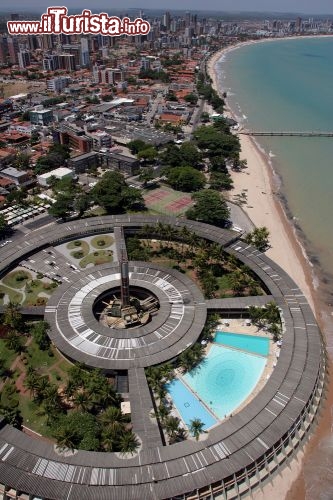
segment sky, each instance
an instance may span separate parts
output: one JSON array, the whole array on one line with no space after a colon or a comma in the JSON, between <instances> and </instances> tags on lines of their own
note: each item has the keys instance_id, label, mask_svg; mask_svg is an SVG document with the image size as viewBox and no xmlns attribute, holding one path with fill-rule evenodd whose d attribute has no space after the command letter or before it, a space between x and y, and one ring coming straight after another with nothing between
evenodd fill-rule
<instances>
[{"instance_id":1,"label":"sky","mask_svg":"<svg viewBox=\"0 0 333 500\"><path fill-rule=\"evenodd\" d=\"M181 0L158 0L123 0L119 2L104 0L65 0L48 0L1 0L0 11L12 11L16 10L21 11L33 10L43 12L50 6L64 5L69 9L77 9L80 11L84 8L89 8L96 12L100 12L105 11L112 14L112 10L118 11L129 8L146 9L161 9L170 10L174 9L191 10L203 10L224 11L235 12L239 11L248 12L285 12L312 14L333 14L333 0L250 0L222 0L204 0Z\"/></svg>"}]
</instances>

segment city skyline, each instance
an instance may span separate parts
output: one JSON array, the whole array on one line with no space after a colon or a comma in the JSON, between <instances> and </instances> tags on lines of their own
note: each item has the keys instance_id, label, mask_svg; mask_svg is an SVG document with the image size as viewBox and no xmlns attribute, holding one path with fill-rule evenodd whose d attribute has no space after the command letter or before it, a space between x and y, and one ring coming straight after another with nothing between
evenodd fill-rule
<instances>
[{"instance_id":1,"label":"city skyline","mask_svg":"<svg viewBox=\"0 0 333 500\"><path fill-rule=\"evenodd\" d=\"M250 6L246 0L225 0L222 5L216 0L209 0L205 3L204 10L219 12L230 12L235 13L239 12L286 13L295 13L311 15L333 15L333 3L329 0L318 0L314 6L312 0L281 0L278 2L269 2L269 6L265 0L254 0ZM46 0L37 0L29 2L29 5L23 6L21 0L12 0L1 7L2 12L15 10L24 11L44 11L47 7L55 5L64 5L69 9L77 9L92 8L90 0L68 0L65 2L53 2ZM179 10L179 3L175 0L171 0L165 5L161 4L156 8L156 3L151 0L145 0L140 4L131 0L126 0L122 2L121 7L118 5L111 5L104 0L99 0L94 3L93 10L118 11L124 9L136 9L140 10L151 9ZM200 0L185 0L182 4L182 10L203 10L203 5Z\"/></svg>"}]
</instances>

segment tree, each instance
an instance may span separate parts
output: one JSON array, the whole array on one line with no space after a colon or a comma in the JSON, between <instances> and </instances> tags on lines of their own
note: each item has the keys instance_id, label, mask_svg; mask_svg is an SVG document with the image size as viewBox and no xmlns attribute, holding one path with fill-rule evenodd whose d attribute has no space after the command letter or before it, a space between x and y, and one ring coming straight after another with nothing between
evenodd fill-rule
<instances>
[{"instance_id":1,"label":"tree","mask_svg":"<svg viewBox=\"0 0 333 500\"><path fill-rule=\"evenodd\" d=\"M44 351L49 349L50 345L50 340L48 334L48 332L50 328L49 324L45 321L43 321L43 320L33 324L30 330L30 332L39 348Z\"/></svg>"},{"instance_id":2,"label":"tree","mask_svg":"<svg viewBox=\"0 0 333 500\"><path fill-rule=\"evenodd\" d=\"M160 160L163 165L167 165L172 167L176 167L182 165L183 159L181 152L177 145L176 145L172 143L167 145L166 149L162 152L160 156Z\"/></svg>"},{"instance_id":3,"label":"tree","mask_svg":"<svg viewBox=\"0 0 333 500\"><path fill-rule=\"evenodd\" d=\"M186 213L186 215L189 219L201 221L210 224L220 227L224 227L229 223L230 212L225 200L219 192L209 189L200 191L192 195L192 198L195 203L194 207L190 208Z\"/></svg>"},{"instance_id":4,"label":"tree","mask_svg":"<svg viewBox=\"0 0 333 500\"><path fill-rule=\"evenodd\" d=\"M245 240L248 244L250 244L256 247L259 251L264 252L269 246L269 232L267 228L265 227L260 227L256 228L251 232L246 235Z\"/></svg>"},{"instance_id":5,"label":"tree","mask_svg":"<svg viewBox=\"0 0 333 500\"><path fill-rule=\"evenodd\" d=\"M198 97L193 93L188 93L184 98L185 101L193 105L195 105L197 103L198 99Z\"/></svg>"},{"instance_id":6,"label":"tree","mask_svg":"<svg viewBox=\"0 0 333 500\"><path fill-rule=\"evenodd\" d=\"M164 426L167 433L170 439L170 442L174 442L176 438L178 431L179 431L180 419L177 417L170 415L165 418L164 422Z\"/></svg>"},{"instance_id":7,"label":"tree","mask_svg":"<svg viewBox=\"0 0 333 500\"><path fill-rule=\"evenodd\" d=\"M8 231L9 227L7 222L3 215L1 213L0 215L0 236L4 235Z\"/></svg>"},{"instance_id":8,"label":"tree","mask_svg":"<svg viewBox=\"0 0 333 500\"><path fill-rule=\"evenodd\" d=\"M48 210L49 214L57 218L60 218L64 220L69 216L73 207L73 196L69 193L59 193L56 198L56 202L52 204Z\"/></svg>"},{"instance_id":9,"label":"tree","mask_svg":"<svg viewBox=\"0 0 333 500\"><path fill-rule=\"evenodd\" d=\"M32 146L38 143L40 139L40 137L38 131L34 130L31 134L30 143Z\"/></svg>"},{"instance_id":10,"label":"tree","mask_svg":"<svg viewBox=\"0 0 333 500\"><path fill-rule=\"evenodd\" d=\"M143 160L146 162L152 162L156 159L158 154L156 149L153 147L151 146L144 149L142 149L138 152L137 157L139 160Z\"/></svg>"},{"instance_id":11,"label":"tree","mask_svg":"<svg viewBox=\"0 0 333 500\"><path fill-rule=\"evenodd\" d=\"M135 453L140 445L140 442L135 434L131 431L126 431L120 436L119 443L120 452L124 454L129 453L132 455Z\"/></svg>"},{"instance_id":12,"label":"tree","mask_svg":"<svg viewBox=\"0 0 333 500\"><path fill-rule=\"evenodd\" d=\"M57 429L55 433L55 437L57 441L58 447L63 450L67 448L67 449L74 450L76 445L77 435L75 429L72 428L68 426L67 426L62 425L57 427Z\"/></svg>"},{"instance_id":13,"label":"tree","mask_svg":"<svg viewBox=\"0 0 333 500\"><path fill-rule=\"evenodd\" d=\"M140 152L142 150L146 149L150 147L150 145L139 139L137 139L130 141L127 145L127 146L132 154L136 154Z\"/></svg>"},{"instance_id":14,"label":"tree","mask_svg":"<svg viewBox=\"0 0 333 500\"><path fill-rule=\"evenodd\" d=\"M89 412L93 406L92 399L91 395L84 391L78 391L72 399L73 402L77 410L81 412Z\"/></svg>"},{"instance_id":15,"label":"tree","mask_svg":"<svg viewBox=\"0 0 333 500\"><path fill-rule=\"evenodd\" d=\"M89 209L90 203L90 197L85 193L80 193L76 198L74 202L74 208L78 213L78 217L82 217L85 211Z\"/></svg>"},{"instance_id":16,"label":"tree","mask_svg":"<svg viewBox=\"0 0 333 500\"><path fill-rule=\"evenodd\" d=\"M228 173L217 172L213 172L210 177L210 188L214 190L220 191L221 190L229 190L233 188L233 181L231 177Z\"/></svg>"},{"instance_id":17,"label":"tree","mask_svg":"<svg viewBox=\"0 0 333 500\"><path fill-rule=\"evenodd\" d=\"M190 432L195 438L198 441L199 438L201 433L203 432L204 426L205 424L198 418L194 418L196 419L190 420L190 426L189 428Z\"/></svg>"},{"instance_id":18,"label":"tree","mask_svg":"<svg viewBox=\"0 0 333 500\"><path fill-rule=\"evenodd\" d=\"M194 142L187 141L182 144L181 145L179 149L181 154L181 166L191 166L195 168L199 168L202 160L202 155Z\"/></svg>"},{"instance_id":19,"label":"tree","mask_svg":"<svg viewBox=\"0 0 333 500\"><path fill-rule=\"evenodd\" d=\"M145 186L149 181L153 180L154 176L154 171L152 167L143 167L145 168L141 168L140 171L139 177L140 181L142 181Z\"/></svg>"},{"instance_id":20,"label":"tree","mask_svg":"<svg viewBox=\"0 0 333 500\"><path fill-rule=\"evenodd\" d=\"M19 310L19 304L10 301L5 307L2 320L4 325L8 326L13 329L15 330L19 330L23 328L23 317Z\"/></svg>"},{"instance_id":21,"label":"tree","mask_svg":"<svg viewBox=\"0 0 333 500\"><path fill-rule=\"evenodd\" d=\"M106 172L102 178L94 187L91 192L91 196L94 200L97 203L101 206L110 214L122 213L136 205L144 206L142 194L139 190L127 186L123 175L117 171L110 172Z\"/></svg>"},{"instance_id":22,"label":"tree","mask_svg":"<svg viewBox=\"0 0 333 500\"><path fill-rule=\"evenodd\" d=\"M175 167L167 170L167 181L173 188L181 191L190 192L197 191L203 188L205 181L205 176L194 168L189 166L187 167Z\"/></svg>"},{"instance_id":23,"label":"tree","mask_svg":"<svg viewBox=\"0 0 333 500\"><path fill-rule=\"evenodd\" d=\"M24 350L23 343L21 337L17 335L18 334L14 331L10 331L7 337L6 341L6 345L8 349L12 350L16 353L20 353Z\"/></svg>"},{"instance_id":24,"label":"tree","mask_svg":"<svg viewBox=\"0 0 333 500\"><path fill-rule=\"evenodd\" d=\"M201 116L200 118L203 123L209 122L210 116L209 118L209 113L207 112L203 112L202 111Z\"/></svg>"},{"instance_id":25,"label":"tree","mask_svg":"<svg viewBox=\"0 0 333 500\"><path fill-rule=\"evenodd\" d=\"M125 420L123 415L120 409L112 406L109 406L106 410L101 413L99 418L103 428L107 430L109 434L113 436L115 440L120 433L124 432L125 428L124 424Z\"/></svg>"}]
</instances>

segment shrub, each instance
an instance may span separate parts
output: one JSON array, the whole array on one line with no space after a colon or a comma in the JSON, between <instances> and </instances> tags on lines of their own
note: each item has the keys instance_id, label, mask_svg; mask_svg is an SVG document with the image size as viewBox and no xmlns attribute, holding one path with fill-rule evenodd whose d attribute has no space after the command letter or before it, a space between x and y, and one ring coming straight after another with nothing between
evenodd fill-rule
<instances>
[{"instance_id":1,"label":"shrub","mask_svg":"<svg viewBox=\"0 0 333 500\"><path fill-rule=\"evenodd\" d=\"M24 280L28 279L28 275L23 271L18 271L18 273L16 275L15 280L18 282L24 281Z\"/></svg>"},{"instance_id":2,"label":"shrub","mask_svg":"<svg viewBox=\"0 0 333 500\"><path fill-rule=\"evenodd\" d=\"M97 241L97 246L101 246L99 247L105 246L105 240L102 239Z\"/></svg>"},{"instance_id":3,"label":"shrub","mask_svg":"<svg viewBox=\"0 0 333 500\"><path fill-rule=\"evenodd\" d=\"M74 240L74 245L77 246L81 246L82 242L78 240L76 240L75 242Z\"/></svg>"},{"instance_id":4,"label":"shrub","mask_svg":"<svg viewBox=\"0 0 333 500\"><path fill-rule=\"evenodd\" d=\"M43 274L41 273L37 273L37 279L42 279L43 278Z\"/></svg>"},{"instance_id":5,"label":"shrub","mask_svg":"<svg viewBox=\"0 0 333 500\"><path fill-rule=\"evenodd\" d=\"M84 257L84 253L81 251L75 251L77 252L73 252L72 254L75 259L80 259Z\"/></svg>"}]
</instances>

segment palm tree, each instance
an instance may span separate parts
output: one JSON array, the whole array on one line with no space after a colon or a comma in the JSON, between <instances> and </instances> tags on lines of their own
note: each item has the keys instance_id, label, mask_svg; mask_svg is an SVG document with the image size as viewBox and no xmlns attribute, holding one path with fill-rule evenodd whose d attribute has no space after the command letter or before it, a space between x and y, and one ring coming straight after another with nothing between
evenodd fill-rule
<instances>
[{"instance_id":1,"label":"palm tree","mask_svg":"<svg viewBox=\"0 0 333 500\"><path fill-rule=\"evenodd\" d=\"M151 237L154 232L154 227L148 224L144 224L146 225L143 225L140 231L140 233L144 238L148 238Z\"/></svg>"},{"instance_id":2,"label":"palm tree","mask_svg":"<svg viewBox=\"0 0 333 500\"><path fill-rule=\"evenodd\" d=\"M273 302L268 302L265 306L265 316L268 322L272 324L272 323L276 323L280 321L280 315L278 306Z\"/></svg>"},{"instance_id":3,"label":"palm tree","mask_svg":"<svg viewBox=\"0 0 333 500\"><path fill-rule=\"evenodd\" d=\"M65 449L67 448L73 451L75 449L76 441L76 432L72 429L69 427L61 426L57 428L56 435L55 435L59 449Z\"/></svg>"},{"instance_id":4,"label":"palm tree","mask_svg":"<svg viewBox=\"0 0 333 500\"><path fill-rule=\"evenodd\" d=\"M165 236L166 225L164 223L160 222L158 222L155 227L157 236L161 240L163 240Z\"/></svg>"},{"instance_id":5,"label":"palm tree","mask_svg":"<svg viewBox=\"0 0 333 500\"><path fill-rule=\"evenodd\" d=\"M30 394L33 396L35 396L37 391L39 387L39 379L36 373L34 371L29 373L28 373L24 380L24 385L29 391L30 389Z\"/></svg>"},{"instance_id":6,"label":"palm tree","mask_svg":"<svg viewBox=\"0 0 333 500\"><path fill-rule=\"evenodd\" d=\"M47 391L51 388L51 384L49 380L48 376L43 376L38 379L38 385L34 399L38 403L42 402L46 397Z\"/></svg>"},{"instance_id":7,"label":"palm tree","mask_svg":"<svg viewBox=\"0 0 333 500\"><path fill-rule=\"evenodd\" d=\"M77 410L84 413L85 412L89 412L91 409L93 404L91 395L86 392L80 391L75 394L75 395L72 400Z\"/></svg>"},{"instance_id":8,"label":"palm tree","mask_svg":"<svg viewBox=\"0 0 333 500\"><path fill-rule=\"evenodd\" d=\"M218 263L222 263L220 262L223 261L223 251L222 247L219 243L215 242L214 241L211 245L209 250L210 258Z\"/></svg>"},{"instance_id":9,"label":"palm tree","mask_svg":"<svg viewBox=\"0 0 333 500\"><path fill-rule=\"evenodd\" d=\"M174 442L179 431L180 418L176 417L171 415L172 416L167 416L164 421L164 426L167 433L170 439L170 442Z\"/></svg>"},{"instance_id":10,"label":"palm tree","mask_svg":"<svg viewBox=\"0 0 333 500\"><path fill-rule=\"evenodd\" d=\"M204 425L206 424L199 419L197 418L190 421L190 425L189 429L191 433L195 438L197 440L199 439L200 435L203 431Z\"/></svg>"},{"instance_id":11,"label":"palm tree","mask_svg":"<svg viewBox=\"0 0 333 500\"><path fill-rule=\"evenodd\" d=\"M20 353L24 350L24 348L21 337L13 330L9 332L6 340L6 344L7 348L19 354Z\"/></svg>"},{"instance_id":12,"label":"palm tree","mask_svg":"<svg viewBox=\"0 0 333 500\"><path fill-rule=\"evenodd\" d=\"M100 421L103 426L115 438L118 434L123 432L125 427L124 415L122 413L120 409L113 406L109 406L105 411L100 414Z\"/></svg>"},{"instance_id":13,"label":"palm tree","mask_svg":"<svg viewBox=\"0 0 333 500\"><path fill-rule=\"evenodd\" d=\"M270 333L273 335L273 339L275 342L279 340L281 337L281 327L276 323L272 323L269 328Z\"/></svg>"},{"instance_id":14,"label":"palm tree","mask_svg":"<svg viewBox=\"0 0 333 500\"><path fill-rule=\"evenodd\" d=\"M22 325L22 315L19 311L19 304L11 301L5 306L5 309L3 315L3 324L9 326L15 330L21 329Z\"/></svg>"},{"instance_id":15,"label":"palm tree","mask_svg":"<svg viewBox=\"0 0 333 500\"><path fill-rule=\"evenodd\" d=\"M242 272L239 270L235 270L237 271L232 272L229 277L232 290L235 295L241 295L244 291L244 289L246 285L246 280L244 280L244 276Z\"/></svg>"},{"instance_id":16,"label":"palm tree","mask_svg":"<svg viewBox=\"0 0 333 500\"><path fill-rule=\"evenodd\" d=\"M113 432L109 429L107 429L103 431L102 436L102 446L104 447L105 451L110 452L115 451L117 446L117 441L116 437Z\"/></svg>"},{"instance_id":17,"label":"palm tree","mask_svg":"<svg viewBox=\"0 0 333 500\"><path fill-rule=\"evenodd\" d=\"M119 440L119 445L121 453L125 454L127 453L134 454L139 446L140 446L140 443L136 435L131 431L128 431L121 435L121 436Z\"/></svg>"},{"instance_id":18,"label":"palm tree","mask_svg":"<svg viewBox=\"0 0 333 500\"><path fill-rule=\"evenodd\" d=\"M165 225L164 234L167 241L167 245L169 248L171 240L174 238L175 234L175 230L172 225L168 224Z\"/></svg>"}]
</instances>

